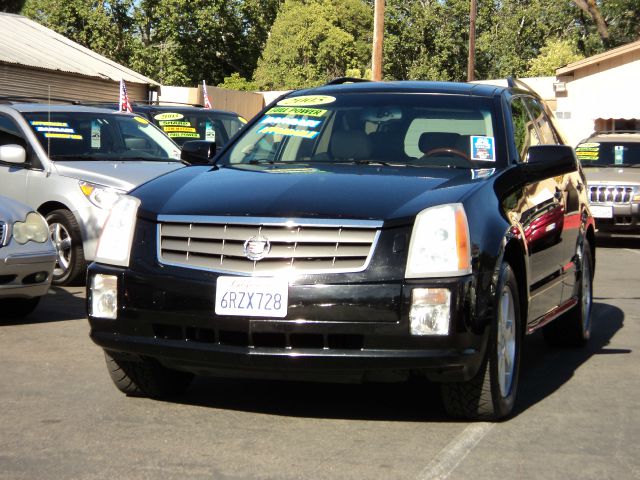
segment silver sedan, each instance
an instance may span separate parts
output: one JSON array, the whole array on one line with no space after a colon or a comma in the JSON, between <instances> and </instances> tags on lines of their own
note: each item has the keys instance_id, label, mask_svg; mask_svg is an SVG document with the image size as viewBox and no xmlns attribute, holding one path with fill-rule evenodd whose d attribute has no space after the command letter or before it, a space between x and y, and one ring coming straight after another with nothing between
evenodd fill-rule
<instances>
[{"instance_id":1,"label":"silver sedan","mask_svg":"<svg viewBox=\"0 0 640 480\"><path fill-rule=\"evenodd\" d=\"M53 270L56 260L56 251L51 241L47 224L44 218L30 207L0 195L0 318L12 318L26 316L35 309L41 297L47 293L51 283Z\"/></svg>"}]
</instances>

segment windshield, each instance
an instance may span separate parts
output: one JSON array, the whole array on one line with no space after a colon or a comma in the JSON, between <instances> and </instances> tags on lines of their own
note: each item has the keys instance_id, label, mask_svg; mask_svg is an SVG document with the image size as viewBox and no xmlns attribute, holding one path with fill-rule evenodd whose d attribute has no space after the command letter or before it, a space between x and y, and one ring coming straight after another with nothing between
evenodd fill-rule
<instances>
[{"instance_id":1,"label":"windshield","mask_svg":"<svg viewBox=\"0 0 640 480\"><path fill-rule=\"evenodd\" d=\"M119 113L87 112L39 112L23 114L51 160L93 160L104 161L119 160L180 161L180 148L150 122L142 117Z\"/></svg>"},{"instance_id":2,"label":"windshield","mask_svg":"<svg viewBox=\"0 0 640 480\"><path fill-rule=\"evenodd\" d=\"M584 167L597 166L629 166L640 165L640 142L609 141L607 142L592 142L579 144L576 148L576 153L578 158Z\"/></svg>"},{"instance_id":3,"label":"windshield","mask_svg":"<svg viewBox=\"0 0 640 480\"><path fill-rule=\"evenodd\" d=\"M286 98L265 113L221 158L218 163L227 165L289 162L294 163L314 163L319 162L369 164L387 164L397 166L468 168L495 167L497 160L494 119L490 100L467 96L385 93L354 93L331 96L313 95Z\"/></svg>"},{"instance_id":4,"label":"windshield","mask_svg":"<svg viewBox=\"0 0 640 480\"><path fill-rule=\"evenodd\" d=\"M224 145L244 124L238 116L229 114L222 114L201 109L191 111L166 111L153 113L153 121L172 139L181 147L186 141L195 140L202 140L215 141L218 146Z\"/></svg>"}]
</instances>

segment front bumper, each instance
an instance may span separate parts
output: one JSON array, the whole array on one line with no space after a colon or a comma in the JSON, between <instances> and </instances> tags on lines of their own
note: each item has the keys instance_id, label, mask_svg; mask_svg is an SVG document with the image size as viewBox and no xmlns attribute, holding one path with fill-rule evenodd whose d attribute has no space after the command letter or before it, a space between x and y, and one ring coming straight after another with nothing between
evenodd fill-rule
<instances>
[{"instance_id":1,"label":"front bumper","mask_svg":"<svg viewBox=\"0 0 640 480\"><path fill-rule=\"evenodd\" d=\"M633 235L640 234L640 205L637 203L626 203L622 204L608 203L591 203L590 205L595 214L596 227L598 233L610 234Z\"/></svg>"},{"instance_id":2,"label":"front bumper","mask_svg":"<svg viewBox=\"0 0 640 480\"><path fill-rule=\"evenodd\" d=\"M401 380L412 374L419 374L438 381L457 381L470 379L477 371L484 356L488 331L480 317L473 319L470 313L472 277L415 283L291 284L289 288L289 312L284 319L219 316L214 313L215 275L202 273L197 279L141 274L117 268L94 264L89 269L89 286L94 273L118 276L118 317L114 320L100 319L89 315L92 340L116 358L134 360L146 357L154 358L168 367L198 374L241 377L344 381L383 380ZM412 288L435 286L451 291L451 315L450 334L443 336L410 336L409 313ZM87 293L87 303L91 305L91 289Z\"/></svg>"},{"instance_id":3,"label":"front bumper","mask_svg":"<svg viewBox=\"0 0 640 480\"><path fill-rule=\"evenodd\" d=\"M33 298L42 296L47 293L51 283L53 269L55 264L56 256L55 249L30 249L31 251L19 253L10 245L0 249L0 298Z\"/></svg>"}]
</instances>

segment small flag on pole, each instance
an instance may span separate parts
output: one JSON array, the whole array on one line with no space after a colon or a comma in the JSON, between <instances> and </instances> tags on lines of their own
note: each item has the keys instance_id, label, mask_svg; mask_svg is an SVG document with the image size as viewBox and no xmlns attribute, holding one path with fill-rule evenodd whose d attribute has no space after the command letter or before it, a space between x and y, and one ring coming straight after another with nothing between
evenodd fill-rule
<instances>
[{"instance_id":1,"label":"small flag on pole","mask_svg":"<svg viewBox=\"0 0 640 480\"><path fill-rule=\"evenodd\" d=\"M209 99L209 98L206 85L205 80L203 80L203 88L204 106L205 108L210 109L212 108L212 105Z\"/></svg>"},{"instance_id":2,"label":"small flag on pole","mask_svg":"<svg viewBox=\"0 0 640 480\"><path fill-rule=\"evenodd\" d=\"M120 84L120 94L119 107L119 111L132 113L132 109L127 92L125 83L123 79L121 79Z\"/></svg>"}]
</instances>

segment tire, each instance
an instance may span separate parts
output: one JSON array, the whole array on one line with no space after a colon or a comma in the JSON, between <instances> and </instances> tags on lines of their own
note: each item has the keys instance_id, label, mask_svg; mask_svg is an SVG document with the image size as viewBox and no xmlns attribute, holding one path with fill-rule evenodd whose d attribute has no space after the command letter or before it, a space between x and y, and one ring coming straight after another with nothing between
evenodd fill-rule
<instances>
[{"instance_id":1,"label":"tire","mask_svg":"<svg viewBox=\"0 0 640 480\"><path fill-rule=\"evenodd\" d=\"M153 359L144 359L138 362L115 359L105 351L105 358L110 377L119 390L129 396L143 396L160 399L178 396L187 390L193 378L193 374L170 369L163 366Z\"/></svg>"},{"instance_id":2,"label":"tire","mask_svg":"<svg viewBox=\"0 0 640 480\"><path fill-rule=\"evenodd\" d=\"M39 303L41 297L37 297L33 298L15 298L7 299L2 301L2 308L4 315L8 318L21 318L26 316L33 312Z\"/></svg>"},{"instance_id":3,"label":"tire","mask_svg":"<svg viewBox=\"0 0 640 480\"><path fill-rule=\"evenodd\" d=\"M467 382L447 382L441 384L443 401L447 413L456 418L476 420L500 420L510 415L514 406L519 376L521 348L523 337L523 325L520 308L517 280L509 264L505 262L501 267L494 310L495 314L492 322L490 335L484 358L477 374Z\"/></svg>"},{"instance_id":4,"label":"tire","mask_svg":"<svg viewBox=\"0 0 640 480\"><path fill-rule=\"evenodd\" d=\"M591 321L592 299L593 265L591 249L589 242L585 240L582 251L578 253L579 262L578 279L578 304L570 310L544 327L543 328L543 335L548 344L559 347L581 347L587 343L591 335Z\"/></svg>"},{"instance_id":5,"label":"tire","mask_svg":"<svg viewBox=\"0 0 640 480\"><path fill-rule=\"evenodd\" d=\"M83 248L83 244L79 226L71 211L60 209L51 212L46 217L52 240L57 252L56 264L53 272L52 283L55 285L75 285L84 284L86 265Z\"/></svg>"}]
</instances>

